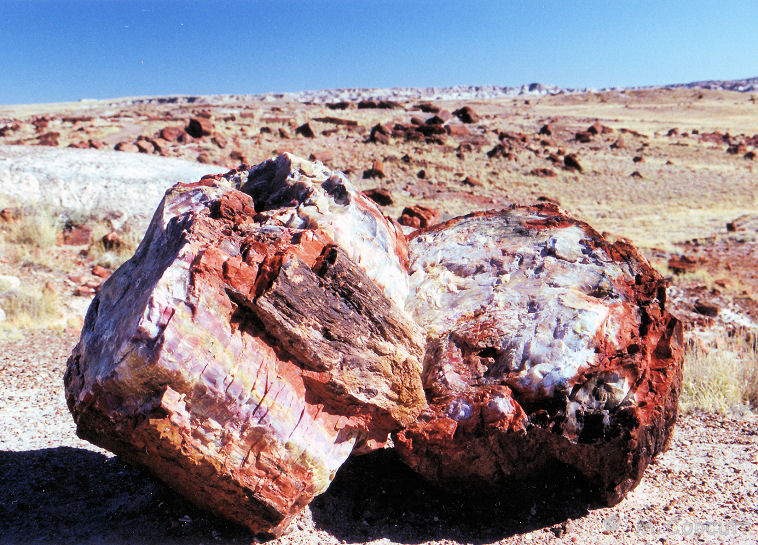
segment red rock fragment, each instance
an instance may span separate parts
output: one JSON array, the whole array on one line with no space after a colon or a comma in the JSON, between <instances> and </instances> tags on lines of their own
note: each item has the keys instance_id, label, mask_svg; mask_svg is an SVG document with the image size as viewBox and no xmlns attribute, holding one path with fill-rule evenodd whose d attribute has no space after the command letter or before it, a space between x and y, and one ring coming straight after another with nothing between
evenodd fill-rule
<instances>
[{"instance_id":1,"label":"red rock fragment","mask_svg":"<svg viewBox=\"0 0 758 545\"><path fill-rule=\"evenodd\" d=\"M719 307L713 304L704 302L697 300L694 306L695 311L699 314L710 317L714 317L718 316L719 312Z\"/></svg>"},{"instance_id":2,"label":"red rock fragment","mask_svg":"<svg viewBox=\"0 0 758 545\"><path fill-rule=\"evenodd\" d=\"M551 169L543 167L539 168L536 168L530 171L530 175L541 177L556 177L557 173Z\"/></svg>"},{"instance_id":3,"label":"red rock fragment","mask_svg":"<svg viewBox=\"0 0 758 545\"><path fill-rule=\"evenodd\" d=\"M397 219L400 224L418 229L421 228L426 228L436 223L440 216L440 212L438 210L420 205L409 206L403 209L401 216Z\"/></svg>"},{"instance_id":4,"label":"red rock fragment","mask_svg":"<svg viewBox=\"0 0 758 545\"><path fill-rule=\"evenodd\" d=\"M213 132L214 125L212 119L209 117L199 116L191 118L186 127L184 128L186 133L194 138L200 138L206 136L210 136Z\"/></svg>"},{"instance_id":5,"label":"red rock fragment","mask_svg":"<svg viewBox=\"0 0 758 545\"><path fill-rule=\"evenodd\" d=\"M668 267L676 274L683 274L689 272L693 272L697 270L698 264L697 260L685 255L678 256L680 257L672 256L667 263Z\"/></svg>"},{"instance_id":6,"label":"red rock fragment","mask_svg":"<svg viewBox=\"0 0 758 545\"><path fill-rule=\"evenodd\" d=\"M363 179L374 178L383 178L386 176L385 171L385 167L382 161L375 159L372 163L371 169L364 170L363 175Z\"/></svg>"},{"instance_id":7,"label":"red rock fragment","mask_svg":"<svg viewBox=\"0 0 758 545\"><path fill-rule=\"evenodd\" d=\"M22 216L20 208L7 207L0 210L0 222L6 223L10 223L18 221Z\"/></svg>"},{"instance_id":8,"label":"red rock fragment","mask_svg":"<svg viewBox=\"0 0 758 545\"><path fill-rule=\"evenodd\" d=\"M124 152L137 153L140 151L136 144L129 142L124 141L117 144L114 147L115 150Z\"/></svg>"},{"instance_id":9,"label":"red rock fragment","mask_svg":"<svg viewBox=\"0 0 758 545\"><path fill-rule=\"evenodd\" d=\"M564 158L564 165L567 170L574 170L580 173L583 171L582 167L577 158L575 154L567 154Z\"/></svg>"},{"instance_id":10,"label":"red rock fragment","mask_svg":"<svg viewBox=\"0 0 758 545\"><path fill-rule=\"evenodd\" d=\"M308 138L314 138L315 134L312 128L309 123L304 123L296 128L295 131L296 134Z\"/></svg>"},{"instance_id":11,"label":"red rock fragment","mask_svg":"<svg viewBox=\"0 0 758 545\"><path fill-rule=\"evenodd\" d=\"M82 225L78 226L73 226L70 228L62 230L62 241L64 245L80 246L89 244L92 234L92 229L86 225Z\"/></svg>"},{"instance_id":12,"label":"red rock fragment","mask_svg":"<svg viewBox=\"0 0 758 545\"><path fill-rule=\"evenodd\" d=\"M91 272L93 275L104 279L107 278L113 274L111 270L99 265L92 266Z\"/></svg>"},{"instance_id":13,"label":"red rock fragment","mask_svg":"<svg viewBox=\"0 0 758 545\"><path fill-rule=\"evenodd\" d=\"M378 204L382 206L388 206L394 203L394 199L390 191L384 188L374 188L363 191L363 194Z\"/></svg>"},{"instance_id":14,"label":"red rock fragment","mask_svg":"<svg viewBox=\"0 0 758 545\"><path fill-rule=\"evenodd\" d=\"M480 119L479 115L469 106L465 106L452 112L462 123L470 124L473 123L478 123Z\"/></svg>"}]
</instances>

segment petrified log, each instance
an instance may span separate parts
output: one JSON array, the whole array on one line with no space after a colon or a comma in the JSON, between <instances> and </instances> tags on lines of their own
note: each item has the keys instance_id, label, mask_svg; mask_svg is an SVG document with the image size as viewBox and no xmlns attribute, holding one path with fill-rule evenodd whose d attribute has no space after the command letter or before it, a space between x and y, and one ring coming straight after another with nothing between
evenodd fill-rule
<instances>
[{"instance_id":1,"label":"petrified log","mask_svg":"<svg viewBox=\"0 0 758 545\"><path fill-rule=\"evenodd\" d=\"M80 436L145 467L189 499L258 532L281 534L292 516L326 487L349 454L379 448L392 432L398 452L408 464L429 479L454 486L495 485L511 478L529 478L555 463L567 464L591 479L605 502L615 503L638 483L649 460L666 446L675 422L681 377L681 325L664 310L664 281L628 243L610 243L585 224L566 217L553 203L473 214L413 233L408 243L399 228L339 173L287 154L255 166L176 186L167 192L134 256L106 280L87 313L81 338L68 361L65 377L66 397Z\"/></svg>"},{"instance_id":2,"label":"petrified log","mask_svg":"<svg viewBox=\"0 0 758 545\"><path fill-rule=\"evenodd\" d=\"M664 310L665 282L628 243L609 243L587 225L564 216L553 203L468 215L413 234L409 244L411 290L406 308L428 333L423 376L428 405L416 422L395 434L396 449L410 466L429 479L450 486L490 486L512 479L533 477L556 462L577 469L595 485L601 500L613 505L638 483L651 458L664 449L675 424L681 379L681 324Z\"/></svg>"},{"instance_id":3,"label":"petrified log","mask_svg":"<svg viewBox=\"0 0 758 545\"><path fill-rule=\"evenodd\" d=\"M134 256L107 280L89 308L79 342L68 362L65 377L67 403L77 423L77 434L147 469L196 503L259 532L281 533L293 515L326 487L354 447L369 449L383 443L390 432L412 422L425 403L420 377L425 338L423 330L401 309L407 295L406 250L403 234L383 216L375 204L355 190L341 174L285 154L250 170L234 171L193 184L179 184L167 192Z\"/></svg>"}]
</instances>

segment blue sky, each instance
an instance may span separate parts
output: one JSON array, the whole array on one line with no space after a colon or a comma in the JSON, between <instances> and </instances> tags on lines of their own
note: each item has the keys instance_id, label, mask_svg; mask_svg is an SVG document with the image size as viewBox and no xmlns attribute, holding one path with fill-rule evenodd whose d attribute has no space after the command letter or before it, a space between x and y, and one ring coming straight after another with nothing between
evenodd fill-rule
<instances>
[{"instance_id":1,"label":"blue sky","mask_svg":"<svg viewBox=\"0 0 758 545\"><path fill-rule=\"evenodd\" d=\"M0 104L62 101L139 95L255 93L346 87L435 86L462 84L518 85L537 81L569 87L597 87L660 84L708 79L733 79L758 76L758 2L687 1L601 1L539 0L521 1L371 0L336 1L36 0L16 1L0 0Z\"/></svg>"}]
</instances>

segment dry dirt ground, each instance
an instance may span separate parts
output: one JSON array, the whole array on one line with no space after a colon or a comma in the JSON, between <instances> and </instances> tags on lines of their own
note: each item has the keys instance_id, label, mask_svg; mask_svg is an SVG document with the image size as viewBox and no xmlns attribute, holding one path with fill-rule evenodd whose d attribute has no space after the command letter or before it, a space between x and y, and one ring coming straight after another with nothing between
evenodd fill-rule
<instances>
[{"instance_id":1,"label":"dry dirt ground","mask_svg":"<svg viewBox=\"0 0 758 545\"><path fill-rule=\"evenodd\" d=\"M408 126L433 116L414 102L388 104L389 108L334 108L322 103L249 99L93 102L71 104L0 107L0 145L49 145L137 149L152 154L230 167L260 161L281 150L314 157L348 173L361 189L380 187L391 192L394 202L385 211L396 218L406 205L419 204L440 209L442 219L477 209L546 197L612 237L629 237L671 282L669 305L686 323L690 338L708 340L713 332L755 328L758 317L758 179L755 169L758 146L758 105L754 96L742 93L680 89L635 91L470 101L442 100L434 104L451 112L467 103L481 119L428 141L408 139L392 125ZM754 412L740 407L726 415L696 412L681 417L671 449L649 467L641 485L615 508L598 508L589 504L581 481L557 473L546 482L512 486L499 497L453 497L427 485L385 451L354 459L343 467L332 486L297 518L289 533L275 543L523 543L553 540L569 543L758 542L758 420ZM63 397L62 375L89 297L73 295L84 284L95 287L101 279L90 274L98 256L82 255L82 246L57 246L16 259L0 254L0 272L59 299L65 314L53 324L2 325L0 338L0 543L252 543L257 537L198 510L147 475L77 437ZM193 138L183 131L192 118L212 121L208 134ZM387 142L371 142L371 128L390 123ZM0 209L24 205L22 197L0 196ZM174 142L159 136L164 127L178 127L180 136ZM577 137L596 122L612 130ZM565 157L573 154L583 170L565 168ZM309 138L295 131L307 121L315 135ZM685 256L686 271L675 267ZM463 126L455 117L448 124Z\"/></svg>"},{"instance_id":2,"label":"dry dirt ground","mask_svg":"<svg viewBox=\"0 0 758 545\"><path fill-rule=\"evenodd\" d=\"M614 508L599 508L589 503L582 481L558 472L546 482L529 483L504 490L500 497L458 497L446 494L427 484L386 451L354 459L343 466L331 487L295 520L290 533L272 543L290 544L389 543L528 543L555 540L562 543L691 542L756 543L758 539L758 419L750 410L725 416L694 414L681 417L671 449L650 466L640 486ZM77 338L69 333L38 330L2 344L0 376L4 397L0 412L0 472L3 482L0 498L0 543L106 543L175 543L179 544L254 543L257 538L241 528L202 512L141 471L126 465L109 453L78 439L66 406L61 384L67 356Z\"/></svg>"}]
</instances>

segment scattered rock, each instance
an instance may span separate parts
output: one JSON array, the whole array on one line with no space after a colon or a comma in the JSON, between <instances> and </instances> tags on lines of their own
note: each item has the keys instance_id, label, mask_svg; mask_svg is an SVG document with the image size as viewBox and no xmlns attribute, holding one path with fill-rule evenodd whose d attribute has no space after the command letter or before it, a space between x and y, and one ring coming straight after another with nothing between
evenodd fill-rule
<instances>
[{"instance_id":1,"label":"scattered rock","mask_svg":"<svg viewBox=\"0 0 758 545\"><path fill-rule=\"evenodd\" d=\"M635 156L632 159L634 163L644 163L645 161L643 156L639 155Z\"/></svg>"},{"instance_id":2,"label":"scattered rock","mask_svg":"<svg viewBox=\"0 0 758 545\"><path fill-rule=\"evenodd\" d=\"M567 154L564 158L564 165L566 169L578 171L580 174L583 170L581 165L578 161L575 154Z\"/></svg>"},{"instance_id":3,"label":"scattered rock","mask_svg":"<svg viewBox=\"0 0 758 545\"><path fill-rule=\"evenodd\" d=\"M135 144L137 148L140 153L152 153L155 151L155 147L149 142L145 140L138 140Z\"/></svg>"},{"instance_id":4,"label":"scattered rock","mask_svg":"<svg viewBox=\"0 0 758 545\"><path fill-rule=\"evenodd\" d=\"M586 143L591 142L592 138L592 133L586 132L588 131L580 131L576 133L575 134L575 140L582 143Z\"/></svg>"},{"instance_id":5,"label":"scattered rock","mask_svg":"<svg viewBox=\"0 0 758 545\"><path fill-rule=\"evenodd\" d=\"M50 146L54 147L59 145L60 133L56 131L52 131L40 135L37 139L37 144L44 146Z\"/></svg>"},{"instance_id":6,"label":"scattered rock","mask_svg":"<svg viewBox=\"0 0 758 545\"><path fill-rule=\"evenodd\" d=\"M702 302L699 300L695 302L694 308L697 313L705 316L714 317L718 316L719 312L719 307L715 305L710 303Z\"/></svg>"},{"instance_id":7,"label":"scattered rock","mask_svg":"<svg viewBox=\"0 0 758 545\"><path fill-rule=\"evenodd\" d=\"M425 179L426 177L426 171L425 169L421 169L416 173L416 177L419 179Z\"/></svg>"},{"instance_id":8,"label":"scattered rock","mask_svg":"<svg viewBox=\"0 0 758 545\"><path fill-rule=\"evenodd\" d=\"M160 129L159 136L168 142L176 142L180 137L184 131L181 127L176 127L171 126Z\"/></svg>"},{"instance_id":9,"label":"scattered rock","mask_svg":"<svg viewBox=\"0 0 758 545\"><path fill-rule=\"evenodd\" d=\"M434 114L438 113L441 109L441 108L434 104L426 102L427 103L422 103L417 106L418 107L416 108L425 113L434 113Z\"/></svg>"},{"instance_id":10,"label":"scattered rock","mask_svg":"<svg viewBox=\"0 0 758 545\"><path fill-rule=\"evenodd\" d=\"M324 117L318 117L313 119L314 121L350 127L358 127L358 122L354 120L340 118L329 116Z\"/></svg>"},{"instance_id":11,"label":"scattered rock","mask_svg":"<svg viewBox=\"0 0 758 545\"><path fill-rule=\"evenodd\" d=\"M556 177L557 173L551 169L542 167L543 168L538 168L532 169L528 174L539 177Z\"/></svg>"},{"instance_id":12,"label":"scattered rock","mask_svg":"<svg viewBox=\"0 0 758 545\"><path fill-rule=\"evenodd\" d=\"M212 137L212 142L218 147L222 149L226 147L228 143L228 142L227 138L223 135L219 133L215 133Z\"/></svg>"},{"instance_id":13,"label":"scattered rock","mask_svg":"<svg viewBox=\"0 0 758 545\"><path fill-rule=\"evenodd\" d=\"M91 270L91 273L95 276L105 279L111 276L112 272L111 270L99 265L94 265Z\"/></svg>"},{"instance_id":14,"label":"scattered rock","mask_svg":"<svg viewBox=\"0 0 758 545\"><path fill-rule=\"evenodd\" d=\"M440 212L438 210L419 205L404 208L401 215L398 219L399 224L419 229L429 227L437 222L440 216Z\"/></svg>"},{"instance_id":15,"label":"scattered rock","mask_svg":"<svg viewBox=\"0 0 758 545\"><path fill-rule=\"evenodd\" d=\"M327 150L322 150L320 151L316 151L310 154L309 159L313 161L319 161L324 164L331 162L334 158L334 152Z\"/></svg>"},{"instance_id":16,"label":"scattered rock","mask_svg":"<svg viewBox=\"0 0 758 545\"><path fill-rule=\"evenodd\" d=\"M290 135L289 131L285 128L281 126L278 130L279 137L283 139L289 139Z\"/></svg>"},{"instance_id":17,"label":"scattered rock","mask_svg":"<svg viewBox=\"0 0 758 545\"><path fill-rule=\"evenodd\" d=\"M345 110L349 109L352 105L352 103L345 101L339 101L341 102L332 103L328 103L327 102L326 107L333 110Z\"/></svg>"},{"instance_id":18,"label":"scattered rock","mask_svg":"<svg viewBox=\"0 0 758 545\"><path fill-rule=\"evenodd\" d=\"M92 236L92 229L86 225L81 225L77 226L72 226L66 229L64 229L61 235L62 243L65 245L80 246L89 244Z\"/></svg>"},{"instance_id":19,"label":"scattered rock","mask_svg":"<svg viewBox=\"0 0 758 545\"><path fill-rule=\"evenodd\" d=\"M123 248L127 245L117 231L111 231L102 237L101 241L105 250L109 251L118 250Z\"/></svg>"},{"instance_id":20,"label":"scattered rock","mask_svg":"<svg viewBox=\"0 0 758 545\"><path fill-rule=\"evenodd\" d=\"M114 150L118 151L136 153L140 151L136 144L129 142L124 141L119 143L114 146Z\"/></svg>"},{"instance_id":21,"label":"scattered rock","mask_svg":"<svg viewBox=\"0 0 758 545\"><path fill-rule=\"evenodd\" d=\"M202 117L198 116L191 119L185 129L186 133L194 138L200 138L205 136L209 136L212 134L214 126L210 117Z\"/></svg>"},{"instance_id":22,"label":"scattered rock","mask_svg":"<svg viewBox=\"0 0 758 545\"><path fill-rule=\"evenodd\" d=\"M676 274L682 274L696 271L698 267L698 261L686 255L682 255L680 256L672 256L667 263L668 267Z\"/></svg>"},{"instance_id":23,"label":"scattered rock","mask_svg":"<svg viewBox=\"0 0 758 545\"><path fill-rule=\"evenodd\" d=\"M452 112L462 123L470 124L471 123L478 123L480 119L479 115L469 106L465 106Z\"/></svg>"},{"instance_id":24,"label":"scattered rock","mask_svg":"<svg viewBox=\"0 0 758 545\"><path fill-rule=\"evenodd\" d=\"M22 216L20 208L7 207L0 210L0 222L6 223L10 223L18 221Z\"/></svg>"},{"instance_id":25,"label":"scattered rock","mask_svg":"<svg viewBox=\"0 0 758 545\"><path fill-rule=\"evenodd\" d=\"M626 147L626 143L622 137L618 137L615 142L610 145L611 150L612 149L623 149Z\"/></svg>"},{"instance_id":26,"label":"scattered rock","mask_svg":"<svg viewBox=\"0 0 758 545\"><path fill-rule=\"evenodd\" d=\"M370 130L370 134L369 139L371 142L385 144L389 144L389 137L391 132L385 125L377 124Z\"/></svg>"},{"instance_id":27,"label":"scattered rock","mask_svg":"<svg viewBox=\"0 0 758 545\"><path fill-rule=\"evenodd\" d=\"M229 153L229 158L241 164L248 164L248 160L245 154L240 150L236 149Z\"/></svg>"},{"instance_id":28,"label":"scattered rock","mask_svg":"<svg viewBox=\"0 0 758 545\"><path fill-rule=\"evenodd\" d=\"M372 162L372 166L370 169L364 170L363 175L363 179L372 178L384 178L386 174L384 165L381 160L376 159Z\"/></svg>"},{"instance_id":29,"label":"scattered rock","mask_svg":"<svg viewBox=\"0 0 758 545\"><path fill-rule=\"evenodd\" d=\"M388 206L394 203L394 199L390 191L384 188L374 188L363 191L363 194L378 204L382 206Z\"/></svg>"},{"instance_id":30,"label":"scattered rock","mask_svg":"<svg viewBox=\"0 0 758 545\"><path fill-rule=\"evenodd\" d=\"M463 125L449 124L445 126L447 134L454 137L465 137L470 135L469 130Z\"/></svg>"},{"instance_id":31,"label":"scattered rock","mask_svg":"<svg viewBox=\"0 0 758 545\"><path fill-rule=\"evenodd\" d=\"M295 134L300 135L307 138L314 138L315 134L310 124L306 122L295 129Z\"/></svg>"},{"instance_id":32,"label":"scattered rock","mask_svg":"<svg viewBox=\"0 0 758 545\"><path fill-rule=\"evenodd\" d=\"M80 297L89 297L94 296L96 292L94 288L86 285L82 285L84 286L79 286L74 289L73 295Z\"/></svg>"},{"instance_id":33,"label":"scattered rock","mask_svg":"<svg viewBox=\"0 0 758 545\"><path fill-rule=\"evenodd\" d=\"M754 160L756 157L756 152L751 150L751 151L746 152L743 157L745 159L750 160Z\"/></svg>"},{"instance_id":34,"label":"scattered rock","mask_svg":"<svg viewBox=\"0 0 758 545\"><path fill-rule=\"evenodd\" d=\"M641 179L643 178L643 176L637 169L630 174L630 177Z\"/></svg>"},{"instance_id":35,"label":"scattered rock","mask_svg":"<svg viewBox=\"0 0 758 545\"><path fill-rule=\"evenodd\" d=\"M463 184L468 186L475 187L482 187L485 185L479 180L471 176L466 176L462 181Z\"/></svg>"},{"instance_id":36,"label":"scattered rock","mask_svg":"<svg viewBox=\"0 0 758 545\"><path fill-rule=\"evenodd\" d=\"M555 130L554 125L551 123L546 123L548 124L543 125L538 132L538 134L542 135L551 136Z\"/></svg>"},{"instance_id":37,"label":"scattered rock","mask_svg":"<svg viewBox=\"0 0 758 545\"><path fill-rule=\"evenodd\" d=\"M586 132L592 135L596 135L609 134L615 132L612 128L604 125L599 122L595 122L586 129Z\"/></svg>"}]
</instances>

